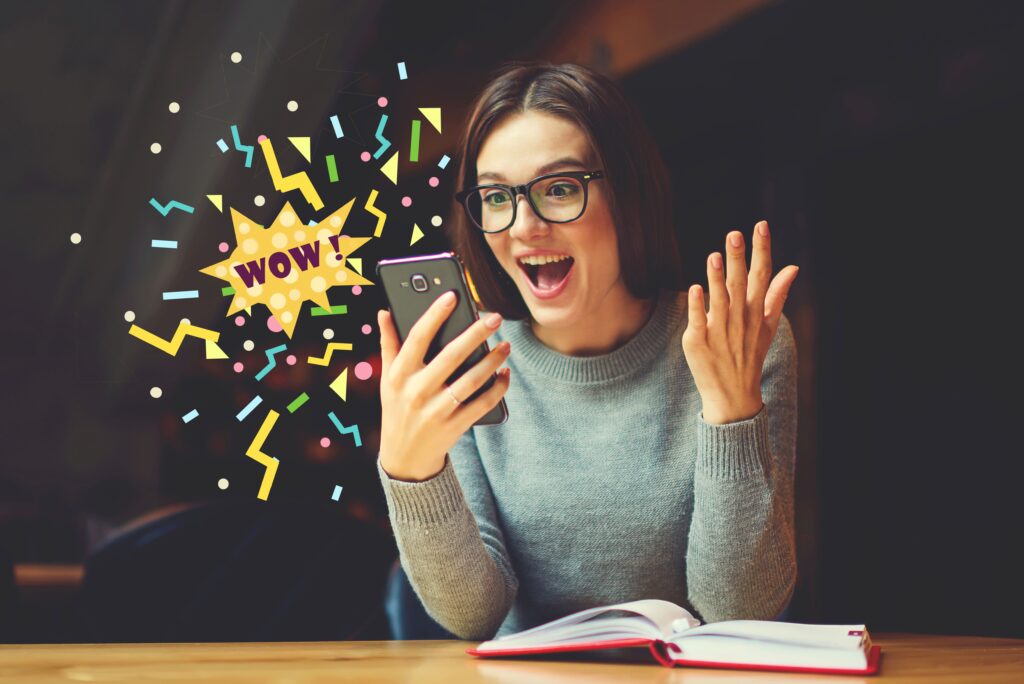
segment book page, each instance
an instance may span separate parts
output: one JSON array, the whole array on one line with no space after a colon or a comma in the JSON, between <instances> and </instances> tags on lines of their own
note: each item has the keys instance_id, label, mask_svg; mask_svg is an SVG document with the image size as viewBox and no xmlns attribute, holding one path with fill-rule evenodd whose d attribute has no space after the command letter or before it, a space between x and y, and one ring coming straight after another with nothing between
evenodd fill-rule
<instances>
[{"instance_id":1,"label":"book page","mask_svg":"<svg viewBox=\"0 0 1024 684\"><path fill-rule=\"evenodd\" d=\"M862 649L868 632L864 625L826 625L747 620L735 620L712 623L688 629L672 638L676 643L683 645L685 641L702 635L717 635L757 641L800 645L808 647Z\"/></svg>"},{"instance_id":2,"label":"book page","mask_svg":"<svg viewBox=\"0 0 1024 684\"><path fill-rule=\"evenodd\" d=\"M560 642L567 640L574 641L587 641L594 635L600 635L602 639L637 637L656 639L667 639L673 634L673 624L696 623L696 619L687 611L674 603L657 599L647 599L588 609L514 634L506 635L480 645L479 650L499 649ZM620 611L637 614L634 616L609 616L605 618L600 615L614 611Z\"/></svg>"}]
</instances>

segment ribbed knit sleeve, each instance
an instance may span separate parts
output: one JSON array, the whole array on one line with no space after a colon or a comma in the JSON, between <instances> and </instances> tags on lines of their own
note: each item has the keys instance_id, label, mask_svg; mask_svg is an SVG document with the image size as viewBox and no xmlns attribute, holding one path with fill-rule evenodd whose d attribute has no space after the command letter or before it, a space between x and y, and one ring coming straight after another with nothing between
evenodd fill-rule
<instances>
[{"instance_id":1,"label":"ribbed knit sleeve","mask_svg":"<svg viewBox=\"0 0 1024 684\"><path fill-rule=\"evenodd\" d=\"M413 588L430 616L451 633L468 640L483 640L492 638L505 618L516 595L517 583L508 555L489 484L481 466L471 430L463 435L447 456L442 470L432 478L417 483L392 479L378 463L378 470L385 494L402 564ZM472 493L467 500L464 490Z\"/></svg>"},{"instance_id":2,"label":"ribbed knit sleeve","mask_svg":"<svg viewBox=\"0 0 1024 684\"><path fill-rule=\"evenodd\" d=\"M762 379L764 406L757 415L747 420L721 425L710 425L697 415L697 458L694 477L694 506L686 555L689 602L707 622L731 619L776 619L789 602L796 580L795 540L793 513L793 489L797 409L795 344L789 320L783 316L766 358Z\"/></svg>"}]
</instances>

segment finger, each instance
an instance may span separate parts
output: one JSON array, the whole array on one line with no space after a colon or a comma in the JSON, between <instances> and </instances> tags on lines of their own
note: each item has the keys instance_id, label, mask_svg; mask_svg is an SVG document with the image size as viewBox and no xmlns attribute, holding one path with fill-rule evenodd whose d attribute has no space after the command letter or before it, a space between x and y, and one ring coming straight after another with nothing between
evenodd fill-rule
<instances>
[{"instance_id":1,"label":"finger","mask_svg":"<svg viewBox=\"0 0 1024 684\"><path fill-rule=\"evenodd\" d=\"M687 327L683 338L684 344L691 342L697 343L706 341L707 329L707 316L704 305L703 287L695 284L688 289Z\"/></svg>"},{"instance_id":2,"label":"finger","mask_svg":"<svg viewBox=\"0 0 1024 684\"><path fill-rule=\"evenodd\" d=\"M707 273L709 288L710 309L708 313L708 329L707 333L709 342L713 339L725 340L729 308L729 298L726 286L724 264L721 254L716 252L709 255L707 266Z\"/></svg>"},{"instance_id":3,"label":"finger","mask_svg":"<svg viewBox=\"0 0 1024 684\"><path fill-rule=\"evenodd\" d=\"M746 301L747 307L745 347L749 349L758 342L763 319L766 293L771 280L772 267L770 237L767 221L762 220L755 225L752 242L753 242L750 272L748 278L747 296Z\"/></svg>"},{"instance_id":4,"label":"finger","mask_svg":"<svg viewBox=\"0 0 1024 684\"><path fill-rule=\"evenodd\" d=\"M448 291L437 298L411 328L406 340L402 345L394 361L395 371L404 377L421 369L430 344L440 328L454 308L456 297L454 291Z\"/></svg>"},{"instance_id":5,"label":"finger","mask_svg":"<svg viewBox=\"0 0 1024 684\"><path fill-rule=\"evenodd\" d=\"M726 244L726 284L730 302L728 320L728 336L731 344L737 351L741 351L743 342L744 320L746 312L747 268L743 235L740 231L732 231L727 235Z\"/></svg>"},{"instance_id":6,"label":"finger","mask_svg":"<svg viewBox=\"0 0 1024 684\"><path fill-rule=\"evenodd\" d=\"M457 398L464 402L488 380L508 357L510 350L510 343L503 340L482 359L450 385L451 393ZM456 408L451 400L451 396L448 391L442 391L442 398L452 406L452 410Z\"/></svg>"},{"instance_id":7,"label":"finger","mask_svg":"<svg viewBox=\"0 0 1024 684\"><path fill-rule=\"evenodd\" d=\"M382 377L386 377L393 361L399 350L400 345L397 333L392 322L390 313L386 310L379 310L377 318L380 335L382 367Z\"/></svg>"},{"instance_id":8,"label":"finger","mask_svg":"<svg viewBox=\"0 0 1024 684\"><path fill-rule=\"evenodd\" d=\"M478 320L447 344L425 368L423 372L425 381L432 383L436 387L440 387L465 361L475 349L479 347L501 324L503 318L497 313L491 313Z\"/></svg>"},{"instance_id":9,"label":"finger","mask_svg":"<svg viewBox=\"0 0 1024 684\"><path fill-rule=\"evenodd\" d=\"M467 430L501 401L510 384L510 372L507 367L497 374L494 384L490 388L475 399L462 405L452 416L459 418L459 428L463 433Z\"/></svg>"},{"instance_id":10,"label":"finger","mask_svg":"<svg viewBox=\"0 0 1024 684\"><path fill-rule=\"evenodd\" d=\"M799 267L790 265L780 271L772 281L765 299L765 306L764 321L769 340L774 337L782 312L783 306L788 296L791 287L799 271Z\"/></svg>"}]
</instances>

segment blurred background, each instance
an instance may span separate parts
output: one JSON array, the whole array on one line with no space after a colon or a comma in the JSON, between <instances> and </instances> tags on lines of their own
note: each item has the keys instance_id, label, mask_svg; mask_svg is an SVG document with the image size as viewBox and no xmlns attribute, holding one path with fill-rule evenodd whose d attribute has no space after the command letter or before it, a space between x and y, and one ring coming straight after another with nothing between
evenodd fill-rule
<instances>
[{"instance_id":1,"label":"blurred background","mask_svg":"<svg viewBox=\"0 0 1024 684\"><path fill-rule=\"evenodd\" d=\"M440 170L436 162L453 152L468 105L496 67L513 59L586 63L615 77L643 113L671 170L687 282L703 282L703 260L733 228L749 233L762 217L772 225L777 266L796 262L802 269L786 308L799 348L798 540L800 580L790 620L867 623L872 630L1024 636L1021 543L1018 338L1009 332L1020 315L1017 256L1024 108L1024 4L1017 2L769 2L761 0L532 1L484 9L478 2L299 1L125 2L0 2L0 151L6 241L0 433L0 641L50 641L389 638L382 597L396 553L375 468L379 418L376 310L385 305L379 288L331 290L347 314L304 319L292 340L267 328L265 308L234 324L217 282L197 270L221 259L218 243L231 239L230 219L203 196L213 193L258 222L269 223L283 204L258 153L248 169L242 152L215 147L236 124L243 144L259 135L312 137L311 177L330 210L357 196L346 234L371 236L376 220L360 208L369 188L381 188L377 206L389 214L384 234L361 249L367 278L378 258L445 250L455 164ZM401 160L397 190L358 156L372 150L385 96L399 148L418 106L443 109L443 133L424 127L419 164ZM173 358L128 336L127 310L142 327L169 338L181 319L220 330L227 361L208 361L193 339ZM263 468L243 455L269 405L284 415L263 448L282 463L268 503L255 500ZM258 383L267 348L284 342L298 359L324 352L327 329L354 348L322 368L284 363ZM369 364L369 378L350 377L344 402L326 387L343 369ZM185 200L195 211L158 215L148 198ZM326 413L360 427L361 445L336 430ZM196 300L161 301L161 291L200 289ZM305 167L295 150L279 144L283 168ZM245 421L235 416L257 393L266 403ZM291 415L283 408L304 390L311 400ZM326 154L336 154L341 182L328 178ZM149 248L152 238L177 240L174 251ZM342 139L328 122L340 113ZM424 236L410 246L414 222Z\"/></svg>"}]
</instances>

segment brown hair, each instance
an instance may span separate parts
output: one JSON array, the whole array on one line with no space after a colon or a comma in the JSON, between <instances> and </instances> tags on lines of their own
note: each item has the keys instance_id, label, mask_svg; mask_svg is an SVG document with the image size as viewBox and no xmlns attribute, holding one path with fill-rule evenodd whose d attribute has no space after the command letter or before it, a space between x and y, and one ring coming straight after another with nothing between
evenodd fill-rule
<instances>
[{"instance_id":1,"label":"brown hair","mask_svg":"<svg viewBox=\"0 0 1024 684\"><path fill-rule=\"evenodd\" d=\"M561 116L577 124L588 137L604 175L617 235L621 272L629 293L640 299L652 298L660 288L679 290L682 265L671 217L671 192L666 168L640 116L615 82L589 68L573 64L523 63L506 65L484 89L471 108L460 146L458 173L459 190L476 184L476 161L483 142L499 120L510 114L533 110ZM471 224L462 206L456 202L452 224L452 242L471 277L483 308L513 320L528 318L528 309L512 278L500 266L481 231Z\"/></svg>"}]
</instances>

